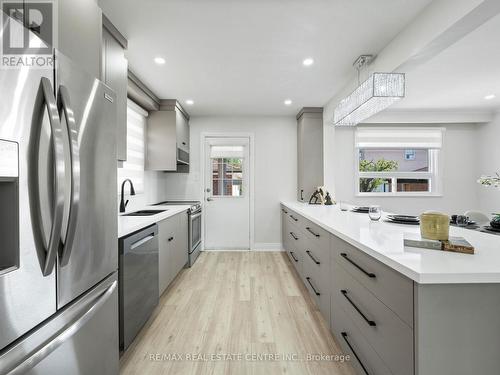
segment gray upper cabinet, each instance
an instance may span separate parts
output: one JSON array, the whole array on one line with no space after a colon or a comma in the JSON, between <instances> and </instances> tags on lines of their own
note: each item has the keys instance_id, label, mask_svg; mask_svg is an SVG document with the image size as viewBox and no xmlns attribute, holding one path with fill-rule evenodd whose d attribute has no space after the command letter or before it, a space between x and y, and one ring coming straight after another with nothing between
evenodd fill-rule
<instances>
[{"instance_id":1,"label":"gray upper cabinet","mask_svg":"<svg viewBox=\"0 0 500 375\"><path fill-rule=\"evenodd\" d=\"M56 46L61 52L72 60L78 62L79 66L96 78L100 78L100 72L102 29L102 20L101 11L95 0L59 0L57 4L58 37Z\"/></svg>"},{"instance_id":2,"label":"gray upper cabinet","mask_svg":"<svg viewBox=\"0 0 500 375\"><path fill-rule=\"evenodd\" d=\"M189 172L189 154L190 148L189 115L176 100L161 100L159 111L151 112L148 118L147 133L147 147L146 170L173 172Z\"/></svg>"},{"instance_id":3,"label":"gray upper cabinet","mask_svg":"<svg viewBox=\"0 0 500 375\"><path fill-rule=\"evenodd\" d=\"M297 199L300 201L308 201L315 188L324 184L323 171L323 109L314 107L305 107L297 114L298 146L298 170Z\"/></svg>"},{"instance_id":4,"label":"gray upper cabinet","mask_svg":"<svg viewBox=\"0 0 500 375\"><path fill-rule=\"evenodd\" d=\"M102 74L101 79L116 92L117 124L117 160L122 161L127 161L127 96L128 74L128 63L125 55L126 41L103 15L102 55L102 66L101 70Z\"/></svg>"}]
</instances>

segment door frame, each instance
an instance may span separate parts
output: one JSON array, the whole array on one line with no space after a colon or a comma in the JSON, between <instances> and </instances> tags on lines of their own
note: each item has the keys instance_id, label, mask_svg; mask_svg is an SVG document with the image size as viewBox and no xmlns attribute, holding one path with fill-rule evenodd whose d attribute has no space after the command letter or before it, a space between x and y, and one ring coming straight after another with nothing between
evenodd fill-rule
<instances>
[{"instance_id":1,"label":"door frame","mask_svg":"<svg viewBox=\"0 0 500 375\"><path fill-rule=\"evenodd\" d=\"M255 153L254 142L255 134L250 132L201 132L200 152L201 184L200 192L204 206L206 202L205 182L206 180L206 174L210 172L206 168L207 164L205 158L206 154L206 150L205 146L207 138L247 138L249 142L249 160L248 164L249 174L249 248L251 251L255 249L254 222L254 164L254 157ZM206 210L202 209L202 222L203 220L202 231L203 245L202 249L204 250L205 242Z\"/></svg>"}]
</instances>

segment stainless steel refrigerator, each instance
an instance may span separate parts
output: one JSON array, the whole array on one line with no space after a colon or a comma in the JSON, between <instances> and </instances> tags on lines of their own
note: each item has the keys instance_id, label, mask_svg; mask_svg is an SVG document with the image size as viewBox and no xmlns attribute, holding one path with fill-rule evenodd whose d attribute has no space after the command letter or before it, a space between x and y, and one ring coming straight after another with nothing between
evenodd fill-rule
<instances>
[{"instance_id":1,"label":"stainless steel refrigerator","mask_svg":"<svg viewBox=\"0 0 500 375\"><path fill-rule=\"evenodd\" d=\"M114 91L79 68L77 64L55 50L53 68L36 68L0 69L0 374L61 375L98 375L118 374L119 355L117 270L118 266L116 176L116 112Z\"/></svg>"}]
</instances>

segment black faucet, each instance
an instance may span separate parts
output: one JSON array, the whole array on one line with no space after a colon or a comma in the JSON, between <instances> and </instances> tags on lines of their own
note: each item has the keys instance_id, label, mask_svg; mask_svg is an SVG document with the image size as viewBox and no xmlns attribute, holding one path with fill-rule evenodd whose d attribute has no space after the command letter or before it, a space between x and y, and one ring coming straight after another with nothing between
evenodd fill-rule
<instances>
[{"instance_id":1,"label":"black faucet","mask_svg":"<svg viewBox=\"0 0 500 375\"><path fill-rule=\"evenodd\" d=\"M130 184L130 195L132 196L136 195L134 187L132 181L129 179L125 179L127 180L124 180L121 186L121 196L120 209L120 213L124 213L126 211L126 207L129 202L129 200L128 199L125 203L124 198L124 189L126 182L129 182Z\"/></svg>"}]
</instances>

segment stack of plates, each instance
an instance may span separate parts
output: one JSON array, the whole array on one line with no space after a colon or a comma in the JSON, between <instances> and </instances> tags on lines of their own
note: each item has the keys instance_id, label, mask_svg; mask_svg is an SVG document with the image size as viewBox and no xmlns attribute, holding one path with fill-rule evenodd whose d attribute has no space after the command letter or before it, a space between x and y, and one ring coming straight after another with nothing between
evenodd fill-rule
<instances>
[{"instance_id":1,"label":"stack of plates","mask_svg":"<svg viewBox=\"0 0 500 375\"><path fill-rule=\"evenodd\" d=\"M387 215L387 221L390 222L401 224L415 225L419 225L420 221L419 217L418 216L404 215L394 215L391 214Z\"/></svg>"},{"instance_id":2,"label":"stack of plates","mask_svg":"<svg viewBox=\"0 0 500 375\"><path fill-rule=\"evenodd\" d=\"M367 206L356 206L352 208L352 212L364 213L368 213L369 211L369 207Z\"/></svg>"}]
</instances>

